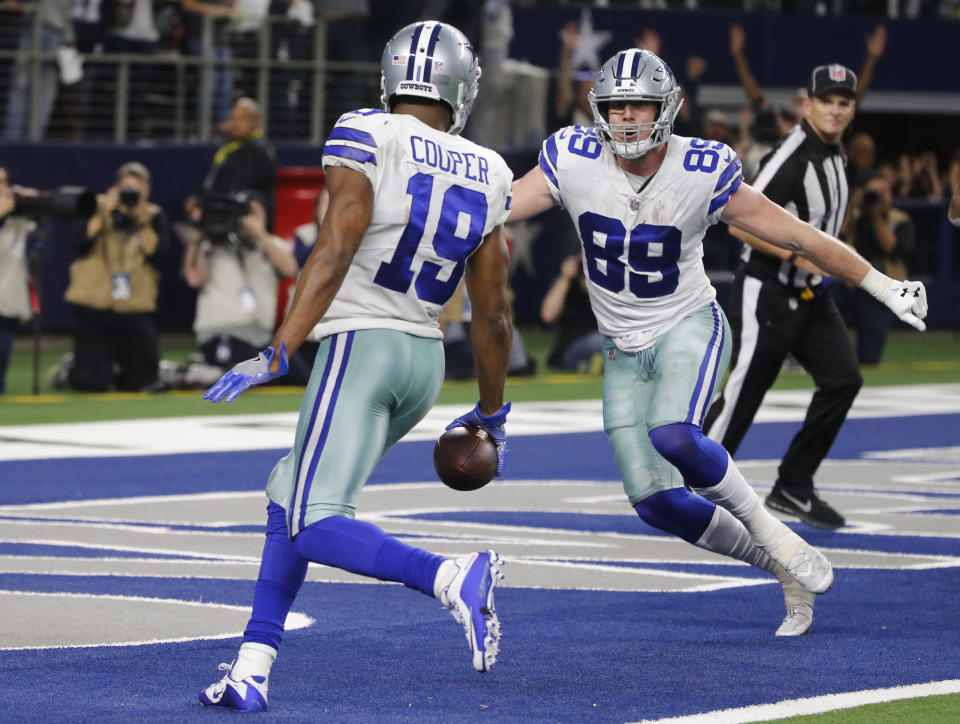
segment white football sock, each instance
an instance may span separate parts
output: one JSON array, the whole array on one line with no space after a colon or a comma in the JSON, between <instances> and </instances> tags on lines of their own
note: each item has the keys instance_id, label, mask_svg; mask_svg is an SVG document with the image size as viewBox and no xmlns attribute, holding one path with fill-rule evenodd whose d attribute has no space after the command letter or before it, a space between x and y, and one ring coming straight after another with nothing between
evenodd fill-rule
<instances>
[{"instance_id":1,"label":"white football sock","mask_svg":"<svg viewBox=\"0 0 960 724\"><path fill-rule=\"evenodd\" d=\"M270 646L265 644L250 642L244 642L240 648L237 659L231 668L230 677L236 681L240 681L250 676L257 676L268 677L273 663L277 655L277 650Z\"/></svg>"},{"instance_id":2,"label":"white football sock","mask_svg":"<svg viewBox=\"0 0 960 724\"><path fill-rule=\"evenodd\" d=\"M728 454L728 466L723 478L715 486L695 488L696 492L716 505L721 506L727 510L746 527L755 542L763 547L773 541L784 526L766 510L757 494L746 481Z\"/></svg>"},{"instance_id":3,"label":"white football sock","mask_svg":"<svg viewBox=\"0 0 960 724\"><path fill-rule=\"evenodd\" d=\"M754 541L745 527L729 511L717 506L710 523L700 538L693 544L700 548L746 562L752 566L779 576L777 569L785 573Z\"/></svg>"},{"instance_id":4,"label":"white football sock","mask_svg":"<svg viewBox=\"0 0 960 724\"><path fill-rule=\"evenodd\" d=\"M453 560L447 558L440 566L437 572L433 585L434 597L439 600L443 591L453 580L458 570L456 565Z\"/></svg>"}]
</instances>

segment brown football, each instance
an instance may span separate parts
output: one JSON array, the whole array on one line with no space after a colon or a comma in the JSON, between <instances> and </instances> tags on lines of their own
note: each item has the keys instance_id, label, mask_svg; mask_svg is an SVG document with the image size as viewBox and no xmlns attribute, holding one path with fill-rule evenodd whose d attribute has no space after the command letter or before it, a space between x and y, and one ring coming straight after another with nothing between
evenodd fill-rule
<instances>
[{"instance_id":1,"label":"brown football","mask_svg":"<svg viewBox=\"0 0 960 724\"><path fill-rule=\"evenodd\" d=\"M473 426L451 428L438 439L434 449L434 466L440 480L453 489L461 491L472 491L484 486L495 476L498 464L496 444L487 431L482 428Z\"/></svg>"}]
</instances>

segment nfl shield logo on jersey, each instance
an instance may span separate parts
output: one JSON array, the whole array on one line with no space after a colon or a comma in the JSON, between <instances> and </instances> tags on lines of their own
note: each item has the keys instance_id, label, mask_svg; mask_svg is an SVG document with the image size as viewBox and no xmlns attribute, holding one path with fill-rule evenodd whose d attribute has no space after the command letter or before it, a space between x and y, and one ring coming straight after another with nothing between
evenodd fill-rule
<instances>
[{"instance_id":1,"label":"nfl shield logo on jersey","mask_svg":"<svg viewBox=\"0 0 960 724\"><path fill-rule=\"evenodd\" d=\"M640 204L638 199L631 199L629 203L630 210L635 212L639 210Z\"/></svg>"},{"instance_id":2,"label":"nfl shield logo on jersey","mask_svg":"<svg viewBox=\"0 0 960 724\"><path fill-rule=\"evenodd\" d=\"M846 78L846 69L844 66L837 64L830 64L828 70L830 79L837 82L843 82Z\"/></svg>"}]
</instances>

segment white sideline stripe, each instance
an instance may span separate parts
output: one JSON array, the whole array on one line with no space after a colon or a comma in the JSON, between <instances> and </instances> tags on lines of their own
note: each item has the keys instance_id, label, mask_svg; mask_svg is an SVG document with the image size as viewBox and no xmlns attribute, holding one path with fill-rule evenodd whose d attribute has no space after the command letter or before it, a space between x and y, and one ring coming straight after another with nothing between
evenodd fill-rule
<instances>
[{"instance_id":1,"label":"white sideline stripe","mask_svg":"<svg viewBox=\"0 0 960 724\"><path fill-rule=\"evenodd\" d=\"M227 604L192 601L180 599L104 594L97 594L62 592L40 592L20 590L0 590L0 596L22 596L60 598L111 599L121 601L160 603L175 604L181 606L216 608L246 612L251 611L250 607ZM141 646L142 645L236 638L244 635L242 631L203 636L181 637L112 643L106 643L48 646L0 647L0 651L64 649ZM315 620L304 614L290 612L284 624L285 630L290 630L304 628L313 624Z\"/></svg>"},{"instance_id":2,"label":"white sideline stripe","mask_svg":"<svg viewBox=\"0 0 960 724\"><path fill-rule=\"evenodd\" d=\"M644 720L631 724L650 724L654 722L661 724L738 724L750 722L767 721L814 714L906 699L960 693L960 680L948 680L936 682L821 696L725 710L720 710L693 715L652 720Z\"/></svg>"}]
</instances>

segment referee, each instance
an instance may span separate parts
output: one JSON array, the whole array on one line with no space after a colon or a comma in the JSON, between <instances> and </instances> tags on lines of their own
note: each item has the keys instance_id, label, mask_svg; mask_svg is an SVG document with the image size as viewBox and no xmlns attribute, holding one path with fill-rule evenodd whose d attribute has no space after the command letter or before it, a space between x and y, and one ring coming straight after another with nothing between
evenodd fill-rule
<instances>
[{"instance_id":1,"label":"referee","mask_svg":"<svg viewBox=\"0 0 960 724\"><path fill-rule=\"evenodd\" d=\"M854 347L829 290L830 279L808 262L742 232L734 231L744 242L744 263L736 273L729 316L734 337L733 357L726 387L709 411L704 428L711 439L721 442L733 456L789 352L812 376L817 387L802 426L781 461L775 486L765 501L767 506L820 529L842 528L845 518L816 494L813 477L831 447L862 384ZM849 68L837 64L817 66L811 74L803 107L805 117L762 162L753 186L794 215L833 236L838 236L847 210L848 191L841 137L854 116L857 78Z\"/></svg>"}]
</instances>

